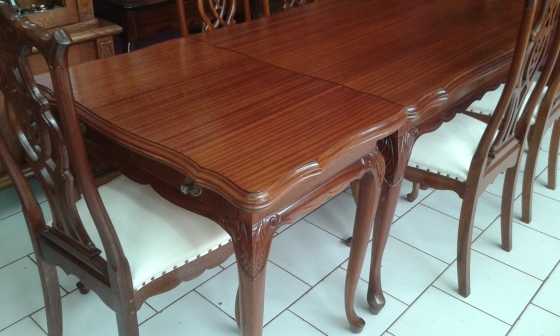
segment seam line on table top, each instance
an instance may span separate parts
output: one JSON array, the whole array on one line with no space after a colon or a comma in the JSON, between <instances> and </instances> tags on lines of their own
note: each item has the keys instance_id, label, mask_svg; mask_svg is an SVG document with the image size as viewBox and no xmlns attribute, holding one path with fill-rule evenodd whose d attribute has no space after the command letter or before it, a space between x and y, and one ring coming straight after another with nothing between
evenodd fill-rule
<instances>
[{"instance_id":1,"label":"seam line on table top","mask_svg":"<svg viewBox=\"0 0 560 336\"><path fill-rule=\"evenodd\" d=\"M336 87L348 89L361 94L369 96L399 107L403 110L406 108L403 104L388 99L379 95L364 91L356 89L340 83L335 82L335 81L296 71L288 68L259 59L254 56L246 54L242 52L224 47L218 46L206 41L196 40L198 42L212 47L217 49L224 50L230 52L249 58L254 61L286 71L302 76L314 79L315 80L324 82L329 83L336 86Z\"/></svg>"}]
</instances>

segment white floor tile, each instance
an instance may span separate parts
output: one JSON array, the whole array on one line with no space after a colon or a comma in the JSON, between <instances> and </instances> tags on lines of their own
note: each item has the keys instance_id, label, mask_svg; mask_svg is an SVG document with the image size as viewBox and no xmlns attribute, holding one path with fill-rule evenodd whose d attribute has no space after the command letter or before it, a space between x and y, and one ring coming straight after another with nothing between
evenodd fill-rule
<instances>
[{"instance_id":1,"label":"white floor tile","mask_svg":"<svg viewBox=\"0 0 560 336\"><path fill-rule=\"evenodd\" d=\"M538 156L536 165L535 170L537 176L539 174L548 167L548 153L545 153L541 151ZM527 153L524 153L524 154L520 163L520 171L523 172L526 170L526 163Z\"/></svg>"},{"instance_id":2,"label":"white floor tile","mask_svg":"<svg viewBox=\"0 0 560 336\"><path fill-rule=\"evenodd\" d=\"M341 239L345 239L352 236L354 224L356 205L352 195L344 192L340 194L306 217L305 219L310 222L335 235Z\"/></svg>"},{"instance_id":3,"label":"white floor tile","mask_svg":"<svg viewBox=\"0 0 560 336\"><path fill-rule=\"evenodd\" d=\"M23 257L33 252L33 248L25 219L23 213L19 212L9 217L0 220L0 267ZM46 204L42 207L45 214L45 219L46 221L50 220L50 211L48 211L48 207ZM3 203L0 209L4 207Z\"/></svg>"},{"instance_id":4,"label":"white floor tile","mask_svg":"<svg viewBox=\"0 0 560 336\"><path fill-rule=\"evenodd\" d=\"M0 332L0 336L47 336L30 318L26 318L4 330L4 331Z\"/></svg>"},{"instance_id":5,"label":"white floor tile","mask_svg":"<svg viewBox=\"0 0 560 336\"><path fill-rule=\"evenodd\" d=\"M535 298L533 302L537 305L559 316L560 316L560 266L557 266L556 268L547 280Z\"/></svg>"},{"instance_id":6,"label":"white floor tile","mask_svg":"<svg viewBox=\"0 0 560 336\"><path fill-rule=\"evenodd\" d=\"M388 293L407 304L411 304L441 273L448 265L408 245L390 237L384 254L382 266L382 282L384 291ZM365 282L369 281L369 274L371 262L371 242L368 248L366 261L362 270L361 277ZM346 262L344 269L348 266Z\"/></svg>"},{"instance_id":7,"label":"white floor tile","mask_svg":"<svg viewBox=\"0 0 560 336\"><path fill-rule=\"evenodd\" d=\"M397 336L442 335L464 336L481 335L488 335L497 336L506 334L510 326L476 309L432 287L427 290L391 328L390 332Z\"/></svg>"},{"instance_id":8,"label":"white floor tile","mask_svg":"<svg viewBox=\"0 0 560 336\"><path fill-rule=\"evenodd\" d=\"M0 267L25 256L33 252L33 248L31 242L26 223L22 213L18 213L18 214L8 217L0 221Z\"/></svg>"},{"instance_id":9,"label":"white floor tile","mask_svg":"<svg viewBox=\"0 0 560 336\"><path fill-rule=\"evenodd\" d=\"M533 214L532 222L528 226L557 238L560 239L560 219L559 215L560 211L560 202L540 195L535 193L533 201ZM517 205L514 219L521 221L521 199L516 200Z\"/></svg>"},{"instance_id":10,"label":"white floor tile","mask_svg":"<svg viewBox=\"0 0 560 336\"><path fill-rule=\"evenodd\" d=\"M490 184L486 190L486 192L487 192L495 195L501 197L503 189L503 185L505 178L505 173L499 175L491 185ZM515 190L515 197L518 197L522 192L522 188L523 174L521 173L520 172L517 182Z\"/></svg>"},{"instance_id":11,"label":"white floor tile","mask_svg":"<svg viewBox=\"0 0 560 336\"><path fill-rule=\"evenodd\" d=\"M328 335L354 335L350 330L349 324L346 318L344 304L344 291L346 272L341 269L337 270L294 305L291 310L313 325L317 326ZM361 317L365 320L366 324L362 334L365 335L381 335L400 315L407 306L388 295L385 295L387 303L380 314L376 316L370 313L367 307L366 297L367 293L367 284L360 280L356 297L356 310Z\"/></svg>"},{"instance_id":12,"label":"white floor tile","mask_svg":"<svg viewBox=\"0 0 560 336\"><path fill-rule=\"evenodd\" d=\"M217 267L206 271L201 275L194 279L183 283L174 289L165 293L152 297L146 301L152 306L152 307L159 311L165 309L169 305L180 298L193 290L209 279L214 276L222 270L220 267Z\"/></svg>"},{"instance_id":13,"label":"white floor tile","mask_svg":"<svg viewBox=\"0 0 560 336\"><path fill-rule=\"evenodd\" d=\"M560 201L560 186L553 190L547 187L548 183L548 170L543 171L537 178L534 185L534 192ZM557 179L560 179L560 168L557 172Z\"/></svg>"},{"instance_id":14,"label":"white floor tile","mask_svg":"<svg viewBox=\"0 0 560 336\"><path fill-rule=\"evenodd\" d=\"M492 315L509 324L513 324L538 289L542 282L532 277L499 262L473 251L471 258L471 293L468 298L464 298L457 293L457 264L455 263L437 280L434 286L461 300L466 302Z\"/></svg>"},{"instance_id":15,"label":"white floor tile","mask_svg":"<svg viewBox=\"0 0 560 336\"><path fill-rule=\"evenodd\" d=\"M310 285L314 285L322 279L342 263L349 257L350 249L335 237L311 224L299 225L289 229L273 241L269 259L275 263L304 281Z\"/></svg>"},{"instance_id":16,"label":"white floor tile","mask_svg":"<svg viewBox=\"0 0 560 336\"><path fill-rule=\"evenodd\" d=\"M541 148L541 151L548 153L548 152L550 148L550 144L552 136L552 128L549 128L543 137L540 148Z\"/></svg>"},{"instance_id":17,"label":"white floor tile","mask_svg":"<svg viewBox=\"0 0 560 336\"><path fill-rule=\"evenodd\" d=\"M419 205L397 221L391 228L391 235L427 253L450 264L456 257L456 249L458 226L458 220L449 217L425 206ZM477 237L481 232L478 228L473 228L473 239Z\"/></svg>"},{"instance_id":18,"label":"white floor tile","mask_svg":"<svg viewBox=\"0 0 560 336\"><path fill-rule=\"evenodd\" d=\"M401 216L418 204L425 198L433 192L433 189L421 190L419 192L419 196L414 202L410 202L406 199L406 195L411 192L412 188L412 184L409 180L404 180L401 187L400 197L397 203L396 215Z\"/></svg>"},{"instance_id":19,"label":"white floor tile","mask_svg":"<svg viewBox=\"0 0 560 336\"><path fill-rule=\"evenodd\" d=\"M435 191L421 203L458 219L459 219L462 204L462 200L455 192L449 191ZM501 210L501 198L489 193L485 193L479 198L477 210L475 216L475 221L474 226L482 230L486 229L500 214Z\"/></svg>"},{"instance_id":20,"label":"white floor tile","mask_svg":"<svg viewBox=\"0 0 560 336\"><path fill-rule=\"evenodd\" d=\"M63 321L64 336L88 336L111 335L118 335L116 315L110 308L106 306L96 294L92 292L87 295L82 295L78 291L68 295L62 299ZM147 319L155 314L153 310L144 304L138 313L138 319L139 323ZM43 309L31 316L43 329L47 329L45 310Z\"/></svg>"},{"instance_id":21,"label":"white floor tile","mask_svg":"<svg viewBox=\"0 0 560 336\"><path fill-rule=\"evenodd\" d=\"M21 205L17 194L13 186L8 188L2 189L0 191L0 219L2 219L15 214L21 210ZM43 193L39 183L35 180L31 180L31 187L34 192L39 203L43 202L45 199L44 193Z\"/></svg>"},{"instance_id":22,"label":"white floor tile","mask_svg":"<svg viewBox=\"0 0 560 336\"><path fill-rule=\"evenodd\" d=\"M264 324L265 324L280 313L307 291L310 287L283 270L273 264L268 263L267 268L267 277L265 295ZM207 282L196 290L198 292L219 307L233 318L235 317L235 301L238 285L238 279L237 266L233 265Z\"/></svg>"},{"instance_id":23,"label":"white floor tile","mask_svg":"<svg viewBox=\"0 0 560 336\"><path fill-rule=\"evenodd\" d=\"M286 311L276 318L270 324L265 327L264 331L264 335L269 336L283 336L287 335L294 336L319 336L324 334L322 333L296 315L289 311Z\"/></svg>"},{"instance_id":24,"label":"white floor tile","mask_svg":"<svg viewBox=\"0 0 560 336\"><path fill-rule=\"evenodd\" d=\"M27 257L1 269L0 270L0 330L42 307L44 303L42 292L42 288L38 272L34 263Z\"/></svg>"},{"instance_id":25,"label":"white floor tile","mask_svg":"<svg viewBox=\"0 0 560 336\"><path fill-rule=\"evenodd\" d=\"M234 336L239 335L239 331L236 322L211 304L195 292L192 292L184 297L161 313L140 326L140 336L169 336L180 335L229 336ZM98 334L101 335L109 335L107 334Z\"/></svg>"},{"instance_id":26,"label":"white floor tile","mask_svg":"<svg viewBox=\"0 0 560 336\"><path fill-rule=\"evenodd\" d=\"M509 335L510 336L555 336L560 335L560 317L552 314L533 305L529 305L526 311L514 327Z\"/></svg>"},{"instance_id":27,"label":"white floor tile","mask_svg":"<svg viewBox=\"0 0 560 336\"><path fill-rule=\"evenodd\" d=\"M501 226L500 219L499 219L473 243L473 249L479 251L500 261L534 276L542 280L546 278L560 258L560 240L555 239L533 230L532 230L525 225L514 222L512 227L513 247L511 252L504 251L501 247Z\"/></svg>"}]
</instances>

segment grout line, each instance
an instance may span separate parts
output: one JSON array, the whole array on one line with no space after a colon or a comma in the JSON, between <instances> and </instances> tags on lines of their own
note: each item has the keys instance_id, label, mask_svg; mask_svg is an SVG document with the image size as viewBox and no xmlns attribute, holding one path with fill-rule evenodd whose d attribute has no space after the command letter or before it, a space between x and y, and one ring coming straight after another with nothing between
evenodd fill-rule
<instances>
[{"instance_id":1,"label":"grout line","mask_svg":"<svg viewBox=\"0 0 560 336\"><path fill-rule=\"evenodd\" d=\"M528 305L532 305L539 308L540 309L549 313L552 315L556 316L556 317L560 318L560 315L549 310L550 309L545 308L540 305L533 302L529 302L531 303ZM538 292L537 293L538 295Z\"/></svg>"},{"instance_id":2,"label":"grout line","mask_svg":"<svg viewBox=\"0 0 560 336\"><path fill-rule=\"evenodd\" d=\"M0 267L0 271L1 271L6 268L19 262L28 257L27 253L26 255L25 255L14 260L9 262L8 263L1 266Z\"/></svg>"},{"instance_id":3,"label":"grout line","mask_svg":"<svg viewBox=\"0 0 560 336\"><path fill-rule=\"evenodd\" d=\"M545 284L550 278L555 270L555 269L559 269L560 271L560 261L558 261L555 266L552 270L548 275L544 281L540 284L539 288L535 292L527 304L514 322L512 326L506 335L506 336L510 335L510 334L515 326L516 326L520 319L525 313L526 312L528 307L532 304L534 304L533 302L536 297L540 292ZM548 311L549 310L543 309L544 310ZM541 307L539 306L539 308L543 308Z\"/></svg>"},{"instance_id":4,"label":"grout line","mask_svg":"<svg viewBox=\"0 0 560 336\"><path fill-rule=\"evenodd\" d=\"M538 233L542 234L548 237L556 240L560 240L560 238L553 236L534 227L534 225L528 224L514 218L514 222L521 225L526 228Z\"/></svg>"},{"instance_id":5,"label":"grout line","mask_svg":"<svg viewBox=\"0 0 560 336\"><path fill-rule=\"evenodd\" d=\"M229 318L231 319L236 323L237 323L235 318L236 317L232 316L221 307L205 296L197 290L195 288L194 292L200 296L211 305L218 309L219 310L223 313ZM264 326L263 327L264 329Z\"/></svg>"},{"instance_id":6,"label":"grout line","mask_svg":"<svg viewBox=\"0 0 560 336\"><path fill-rule=\"evenodd\" d=\"M288 309L287 312L288 312L294 315L298 318L303 321L310 326L322 334L326 336L328 336L328 334L327 334L311 323L303 318L303 317L296 313Z\"/></svg>"},{"instance_id":7,"label":"grout line","mask_svg":"<svg viewBox=\"0 0 560 336\"><path fill-rule=\"evenodd\" d=\"M46 335L48 335L48 331L44 329L43 328L32 316L29 316L29 317L32 322L33 323Z\"/></svg>"},{"instance_id":8,"label":"grout line","mask_svg":"<svg viewBox=\"0 0 560 336\"><path fill-rule=\"evenodd\" d=\"M470 303L457 297L438 287L435 284L431 286L431 287L462 303L463 303L483 313L488 316L493 318L511 327L513 325L509 323L485 311L478 307L477 307Z\"/></svg>"},{"instance_id":9,"label":"grout line","mask_svg":"<svg viewBox=\"0 0 560 336\"><path fill-rule=\"evenodd\" d=\"M279 268L290 275L306 285L310 288L314 286L302 279L298 276L293 273L282 266L273 261L272 261L269 257L268 262Z\"/></svg>"},{"instance_id":10,"label":"grout line","mask_svg":"<svg viewBox=\"0 0 560 336\"><path fill-rule=\"evenodd\" d=\"M401 319L404 315L427 291L430 288L442 277L444 273L448 271L455 262L456 262L457 258L455 258L449 263L447 265L435 278L413 301L387 328L384 332L389 332L389 330L395 323ZM475 240L482 236L491 226L490 224L486 229L482 230L478 237ZM419 249L417 249L429 255L429 254ZM472 244L474 241L471 244L472 247ZM435 258L438 259L440 258Z\"/></svg>"},{"instance_id":11,"label":"grout line","mask_svg":"<svg viewBox=\"0 0 560 336\"><path fill-rule=\"evenodd\" d=\"M392 235L389 235L389 237L394 239L418 251L439 261L445 264L452 264L453 262L454 261L449 262L444 260L429 253L413 245L412 244L402 240L399 238Z\"/></svg>"},{"instance_id":12,"label":"grout line","mask_svg":"<svg viewBox=\"0 0 560 336\"><path fill-rule=\"evenodd\" d=\"M385 329L384 333L389 332L390 332L390 330L396 322L400 320L406 313L431 287L442 275L443 274L451 267L452 263L446 266L435 278L417 297L413 300L393 322Z\"/></svg>"},{"instance_id":13,"label":"grout line","mask_svg":"<svg viewBox=\"0 0 560 336\"><path fill-rule=\"evenodd\" d=\"M266 323L264 327L265 327L277 318L286 311L290 310L291 312L291 307L292 307L297 303L305 296L309 293L320 284L324 281L335 272L339 270L340 266L347 262L349 258L346 258L343 262L338 265L331 271L327 274L318 282L313 286L311 287L300 296L296 299L283 310L275 316L267 323Z\"/></svg>"},{"instance_id":14,"label":"grout line","mask_svg":"<svg viewBox=\"0 0 560 336\"><path fill-rule=\"evenodd\" d=\"M488 258L505 266L509 268L519 272L541 282L545 281L527 272L516 267L496 258L478 250L472 247L472 251L474 251Z\"/></svg>"},{"instance_id":15,"label":"grout line","mask_svg":"<svg viewBox=\"0 0 560 336\"><path fill-rule=\"evenodd\" d=\"M161 314L164 312L173 305L187 296L194 292L199 288L208 282L216 277L224 271L224 269L221 269L215 274L204 281L197 286L182 295L178 298L174 300L159 310L152 306L148 301L149 299L144 302L146 304L152 309L156 312L154 314L145 320L140 323L139 322L139 326L150 320L156 316ZM165 293L168 293L172 291L169 291ZM187 282L182 282L185 283Z\"/></svg>"}]
</instances>

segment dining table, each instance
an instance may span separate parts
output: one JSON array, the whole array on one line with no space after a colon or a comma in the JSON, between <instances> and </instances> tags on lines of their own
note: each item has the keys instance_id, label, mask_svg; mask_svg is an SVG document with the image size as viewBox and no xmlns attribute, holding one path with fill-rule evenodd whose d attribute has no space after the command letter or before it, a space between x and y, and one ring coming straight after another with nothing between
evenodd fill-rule
<instances>
[{"instance_id":1,"label":"dining table","mask_svg":"<svg viewBox=\"0 0 560 336\"><path fill-rule=\"evenodd\" d=\"M376 214L369 192L359 192L357 223L369 229L353 239L367 243L373 230L372 262L367 300L373 313L378 314L385 304L381 282L381 264L405 169L414 143L418 137L437 128L484 93L506 80L523 9L523 1L483 0L396 0L385 2L374 0L320 0L298 8L206 33L172 40L127 54L74 66L70 70L74 96L80 119L87 127L87 138L91 148L135 181L149 184L162 196L173 203L214 220L231 235L239 272L239 322L241 335L247 336L262 335L266 265L274 232L282 225L294 222L309 213L352 184L358 189L373 187L372 173L384 171L380 204ZM347 272L360 275L361 259Z\"/></svg>"}]
</instances>

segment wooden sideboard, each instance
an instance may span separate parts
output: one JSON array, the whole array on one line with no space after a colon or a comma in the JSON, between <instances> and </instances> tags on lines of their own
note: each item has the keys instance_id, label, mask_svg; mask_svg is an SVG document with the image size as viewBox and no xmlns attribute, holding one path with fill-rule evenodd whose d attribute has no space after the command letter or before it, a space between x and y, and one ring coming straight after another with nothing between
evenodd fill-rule
<instances>
[{"instance_id":1,"label":"wooden sideboard","mask_svg":"<svg viewBox=\"0 0 560 336\"><path fill-rule=\"evenodd\" d=\"M70 50L69 57L70 64L79 64L99 58L109 57L115 54L114 41L114 36L121 33L122 28L116 24L94 17L92 0L66 0L53 8L40 12L27 14L32 21L48 29L64 28L71 37L74 43ZM0 92L0 134L5 136L11 151L18 160L23 159L14 138L6 126L8 117L5 112L4 100ZM44 61L39 55L33 54L30 61L34 74L44 73L48 70ZM10 185L10 181L0 161L0 188ZM26 5L22 0L19 5Z\"/></svg>"}]
</instances>

